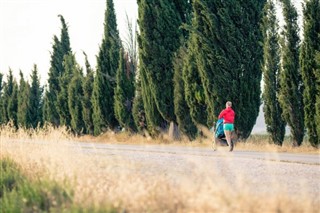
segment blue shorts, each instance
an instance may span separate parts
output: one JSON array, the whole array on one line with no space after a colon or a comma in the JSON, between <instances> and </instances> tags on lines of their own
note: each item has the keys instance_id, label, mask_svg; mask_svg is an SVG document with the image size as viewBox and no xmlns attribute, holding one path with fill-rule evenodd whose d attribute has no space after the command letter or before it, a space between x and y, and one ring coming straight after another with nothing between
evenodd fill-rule
<instances>
[{"instance_id":1,"label":"blue shorts","mask_svg":"<svg viewBox=\"0 0 320 213\"><path fill-rule=\"evenodd\" d=\"M229 131L234 131L234 124L226 123L223 125L224 130Z\"/></svg>"}]
</instances>

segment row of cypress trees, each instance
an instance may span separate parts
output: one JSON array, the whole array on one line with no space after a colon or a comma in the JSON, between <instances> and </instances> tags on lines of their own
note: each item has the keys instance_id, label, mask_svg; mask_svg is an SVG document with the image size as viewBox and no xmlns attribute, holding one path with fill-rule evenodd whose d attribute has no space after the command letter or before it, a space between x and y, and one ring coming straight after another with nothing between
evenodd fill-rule
<instances>
[{"instance_id":1,"label":"row of cypress trees","mask_svg":"<svg viewBox=\"0 0 320 213\"><path fill-rule=\"evenodd\" d=\"M36 128L38 124L42 122L42 97L43 89L40 85L37 66L35 64L31 75L31 84L25 80L22 72L20 70L20 78L19 85L13 76L11 68L7 77L7 81L3 81L3 76L0 72L0 124L5 124L11 121L14 127L22 126L28 128Z\"/></svg>"},{"instance_id":2,"label":"row of cypress trees","mask_svg":"<svg viewBox=\"0 0 320 213\"><path fill-rule=\"evenodd\" d=\"M320 0L309 0L304 2L303 13L303 28L302 30L303 38L301 43L299 36L298 17L297 11L290 0L280 0L279 2L283 8L284 24L283 30L279 31L279 24L276 17L275 1L268 0L264 10L263 28L264 36L264 59L262 67L264 79L264 91L263 95L265 119L268 131L275 144L282 145L285 134L285 127L287 124L290 128L294 146L300 146L307 130L308 141L314 146L317 147L320 141L319 96L320 98L319 75L320 33L320 14Z\"/></svg>"},{"instance_id":3,"label":"row of cypress trees","mask_svg":"<svg viewBox=\"0 0 320 213\"><path fill-rule=\"evenodd\" d=\"M319 0L306 0L304 11L304 39L301 46L298 34L297 14L290 0L280 0L285 20L284 31L279 35L275 7L271 0L258 1L252 0L231 0L227 1L209 0L138 0L138 18L139 30L136 41L132 25L128 24L128 29L131 36L124 48L119 35L113 1L107 0L104 24L104 35L98 52L96 69L92 69L85 54L85 69L79 66L71 49L68 28L63 16L59 16L62 24L60 39L54 35L51 57L51 66L49 72L48 86L42 95L43 89L37 84L40 98L35 102L19 91L28 90L28 83L21 77L20 84L15 83L11 73L5 83L0 104L1 108L0 118L1 124L13 119L16 126L35 127L27 123L23 123L24 116L17 111L26 112L24 103L37 103L38 120L34 119L35 124L49 122L56 126L65 125L69 127L76 133L84 133L98 135L109 129L114 129L119 126L134 132L145 129L154 137L171 125L179 128L182 133L193 139L199 134L199 125L212 126L227 100L231 100L237 115L236 122L236 133L240 139L248 138L256 121L261 103L261 81L263 73L264 85L263 100L267 129L276 144L281 145L284 137L286 123L290 126L294 145L300 145L304 135L305 123L311 145L318 146L320 133L319 128L319 29ZM19 96L18 91L22 99L16 102ZM2 88L0 74L0 93Z\"/></svg>"}]
</instances>

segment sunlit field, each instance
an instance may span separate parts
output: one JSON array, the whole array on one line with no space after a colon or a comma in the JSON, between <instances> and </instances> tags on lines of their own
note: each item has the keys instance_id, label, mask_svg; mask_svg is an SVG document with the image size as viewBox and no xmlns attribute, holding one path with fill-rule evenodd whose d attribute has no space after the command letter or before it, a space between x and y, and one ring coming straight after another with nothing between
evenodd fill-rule
<instances>
[{"instance_id":1,"label":"sunlit field","mask_svg":"<svg viewBox=\"0 0 320 213\"><path fill-rule=\"evenodd\" d=\"M209 168L205 166L191 170L194 178L190 179L184 175L179 176L179 181L172 181L169 175L154 175L143 162L130 161L129 159L116 156L107 156L87 154L80 152L75 144L80 141L100 143L164 144L169 145L210 147L212 138L208 137L191 142L184 139L178 142L172 142L165 134L158 139L153 139L139 135L130 135L126 133L107 133L95 138L88 136L76 137L63 128L56 129L48 126L40 130L14 130L9 126L5 126L0 129L0 160L8 160L14 162L26 178L34 184L42 183L47 181L57 183L59 187L48 187L48 190L66 190L68 203L63 203L61 209L65 212L110 212L114 211L119 212L247 212L299 212L306 213L319 212L319 202L302 190L300 196L289 196L288 192L280 187L276 193L269 196L264 194L254 193L248 188L247 181L239 177L235 178L234 184L229 185L216 171L211 171L211 176L203 176L203 172ZM269 143L267 138L263 136L254 136L245 143L237 143L235 150L250 150L282 152L299 152L316 153L319 151L307 145L297 148L292 148L288 143L280 148ZM58 203L55 196L49 196L47 202L57 209ZM34 212L41 212L36 207ZM0 196L1 202L3 202L3 195ZM278 188L275 180L275 188ZM3 177L3 170L0 177ZM195 159L186 159L190 161Z\"/></svg>"}]
</instances>

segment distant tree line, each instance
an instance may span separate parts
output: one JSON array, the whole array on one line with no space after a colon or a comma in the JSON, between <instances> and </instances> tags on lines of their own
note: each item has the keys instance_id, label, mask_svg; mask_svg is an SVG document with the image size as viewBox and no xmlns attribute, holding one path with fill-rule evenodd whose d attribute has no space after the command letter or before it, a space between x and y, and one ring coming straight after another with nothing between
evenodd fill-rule
<instances>
[{"instance_id":1,"label":"distant tree line","mask_svg":"<svg viewBox=\"0 0 320 213\"><path fill-rule=\"evenodd\" d=\"M58 15L62 24L60 36L54 36L53 40L48 81L44 87L40 85L38 70L35 64L29 82L20 70L20 83L13 77L11 69L5 80L0 72L0 124L6 124L10 121L17 128L35 128L49 122L55 126L67 126L76 134L87 134L98 135L108 130L124 129L131 132L148 132L152 137L173 127L193 140L200 134L199 125L212 126L216 120L226 101L232 101L236 116L235 131L239 139L245 140L249 137L256 121L261 103L264 103L264 115L270 139L277 145L283 145L286 124L290 127L293 146L300 146L305 136L314 147L319 147L320 134L320 0L305 0L303 8L303 37L299 38L298 17L297 11L290 0L273 1L239 0L220 1L216 0L138 0L138 31L128 19L128 35L125 41L120 40L113 0L107 0L106 5L103 36L97 56L97 66L92 68L84 52L85 68L79 65L72 50L67 24L62 15ZM281 7L284 20L284 28L280 30L275 6L278 2ZM263 89L260 87L263 78Z\"/></svg>"}]
</instances>

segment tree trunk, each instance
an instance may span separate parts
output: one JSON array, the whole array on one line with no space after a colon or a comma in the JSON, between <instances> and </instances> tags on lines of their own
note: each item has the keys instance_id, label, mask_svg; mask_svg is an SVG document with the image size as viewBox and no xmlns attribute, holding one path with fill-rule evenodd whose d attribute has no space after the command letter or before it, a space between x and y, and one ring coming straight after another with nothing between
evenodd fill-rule
<instances>
[{"instance_id":1,"label":"tree trunk","mask_svg":"<svg viewBox=\"0 0 320 213\"><path fill-rule=\"evenodd\" d=\"M169 133L169 137L170 139L175 141L180 140L180 132L178 128L177 124L172 121L170 122Z\"/></svg>"}]
</instances>

